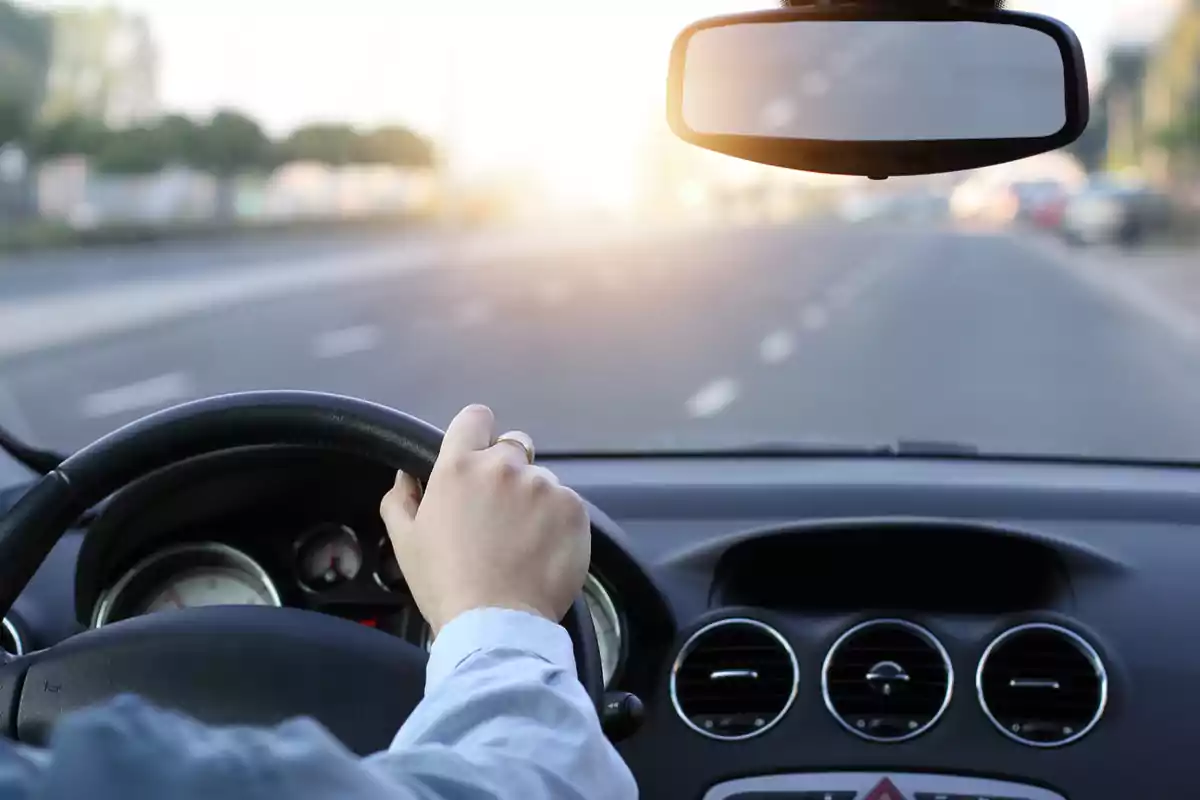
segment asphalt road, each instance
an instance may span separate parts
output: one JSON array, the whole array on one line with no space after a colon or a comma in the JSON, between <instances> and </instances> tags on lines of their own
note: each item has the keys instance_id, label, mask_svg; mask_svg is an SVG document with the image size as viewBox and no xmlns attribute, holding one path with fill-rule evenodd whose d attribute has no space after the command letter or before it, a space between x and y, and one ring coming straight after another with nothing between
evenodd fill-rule
<instances>
[{"instance_id":1,"label":"asphalt road","mask_svg":"<svg viewBox=\"0 0 1200 800\"><path fill-rule=\"evenodd\" d=\"M807 226L683 232L624 240L567 254L455 258L451 249L416 268L287 291L0 359L0 422L58 449L76 447L155 408L208 394L263 388L308 388L358 395L398 407L443 425L459 407L475 400L493 405L504 426L529 429L543 451L683 447L788 441L873 444L905 439L962 442L993 452L1200 459L1200 345L1117 291L1087 278L1087 264L1020 237L933 228ZM257 245L246 269L281 268L313 248L335 261L340 248L396 248L397 243L328 240L305 247ZM20 272L24 297L47 297L57 274L74 290L92 286L77 263L61 271ZM132 270L131 277L210 269L211 258L175 255L168 248L153 259L162 273Z\"/></svg>"}]
</instances>

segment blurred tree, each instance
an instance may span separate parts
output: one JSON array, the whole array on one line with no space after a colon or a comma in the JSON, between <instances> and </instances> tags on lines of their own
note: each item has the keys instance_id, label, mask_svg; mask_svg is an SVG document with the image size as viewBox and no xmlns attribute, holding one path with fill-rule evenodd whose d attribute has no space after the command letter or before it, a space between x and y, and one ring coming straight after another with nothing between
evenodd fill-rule
<instances>
[{"instance_id":1,"label":"blurred tree","mask_svg":"<svg viewBox=\"0 0 1200 800\"><path fill-rule=\"evenodd\" d=\"M279 161L315 161L332 166L342 166L354 161L359 146L357 133L351 126L333 123L319 123L302 127L293 132L279 147Z\"/></svg>"},{"instance_id":2,"label":"blurred tree","mask_svg":"<svg viewBox=\"0 0 1200 800\"><path fill-rule=\"evenodd\" d=\"M78 115L72 115L52 122L34 126L28 138L29 154L35 160L40 161L68 155L95 156L103 150L112 134L101 122Z\"/></svg>"},{"instance_id":3,"label":"blurred tree","mask_svg":"<svg viewBox=\"0 0 1200 800\"><path fill-rule=\"evenodd\" d=\"M1200 105L1181 115L1173 124L1160 132L1157 138L1160 144L1168 151L1174 153L1200 155Z\"/></svg>"},{"instance_id":4,"label":"blurred tree","mask_svg":"<svg viewBox=\"0 0 1200 800\"><path fill-rule=\"evenodd\" d=\"M198 129L198 139L194 166L208 171L218 178L215 216L219 221L233 220L237 214L236 201L237 195L235 179L243 174L270 170L273 166L272 144L257 122L241 113L230 111L219 111L203 126Z\"/></svg>"},{"instance_id":5,"label":"blurred tree","mask_svg":"<svg viewBox=\"0 0 1200 800\"><path fill-rule=\"evenodd\" d=\"M110 135L93 160L93 165L99 172L132 175L156 173L168 165L170 147L159 126L142 126L125 129Z\"/></svg>"},{"instance_id":6,"label":"blurred tree","mask_svg":"<svg viewBox=\"0 0 1200 800\"><path fill-rule=\"evenodd\" d=\"M205 169L220 177L231 177L239 174L266 170L271 167L271 143L256 121L242 114L231 111L221 111L216 113L206 125L198 128L195 150L195 166ZM176 130L183 130L181 125Z\"/></svg>"},{"instance_id":7,"label":"blurred tree","mask_svg":"<svg viewBox=\"0 0 1200 800\"><path fill-rule=\"evenodd\" d=\"M0 103L5 109L7 130L0 134L5 141L12 141L27 133L40 108L46 89L51 47L50 23L46 15L25 10L5 0L0 0L0 99Z\"/></svg>"},{"instance_id":8,"label":"blurred tree","mask_svg":"<svg viewBox=\"0 0 1200 800\"><path fill-rule=\"evenodd\" d=\"M10 143L20 141L26 136L28 129L28 113L24 104L16 98L9 96L0 96L0 148Z\"/></svg>"},{"instance_id":9,"label":"blurred tree","mask_svg":"<svg viewBox=\"0 0 1200 800\"><path fill-rule=\"evenodd\" d=\"M429 141L409 129L399 126L389 126L380 128L358 137L354 160L364 163L374 163L413 167L425 167L432 166L434 161L433 147Z\"/></svg>"},{"instance_id":10,"label":"blurred tree","mask_svg":"<svg viewBox=\"0 0 1200 800\"><path fill-rule=\"evenodd\" d=\"M160 119L154 127L154 134L165 164L203 168L205 164L205 145L203 128L190 118L182 115L169 115Z\"/></svg>"}]
</instances>

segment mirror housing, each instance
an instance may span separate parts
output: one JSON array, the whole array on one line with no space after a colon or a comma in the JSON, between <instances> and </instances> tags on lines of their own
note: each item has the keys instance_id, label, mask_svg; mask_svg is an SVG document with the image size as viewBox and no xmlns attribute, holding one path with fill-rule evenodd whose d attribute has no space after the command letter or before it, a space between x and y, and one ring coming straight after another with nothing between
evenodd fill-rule
<instances>
[{"instance_id":1,"label":"mirror housing","mask_svg":"<svg viewBox=\"0 0 1200 800\"><path fill-rule=\"evenodd\" d=\"M715 17L692 24L677 36L671 53L667 105L668 122L675 135L694 145L749 161L805 171L881 178L967 170L1007 162L1063 147L1078 138L1089 122L1088 86L1082 49L1072 29L1057 20L1029 13L920 7L905 10L858 8L793 8ZM757 91L762 106L742 110ZM903 122L894 109L906 111Z\"/></svg>"}]
</instances>

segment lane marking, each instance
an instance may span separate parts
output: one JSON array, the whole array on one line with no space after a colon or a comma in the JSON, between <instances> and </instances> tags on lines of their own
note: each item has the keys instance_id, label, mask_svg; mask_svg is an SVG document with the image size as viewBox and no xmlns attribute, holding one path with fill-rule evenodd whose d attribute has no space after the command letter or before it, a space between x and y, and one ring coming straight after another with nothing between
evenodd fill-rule
<instances>
[{"instance_id":1,"label":"lane marking","mask_svg":"<svg viewBox=\"0 0 1200 800\"><path fill-rule=\"evenodd\" d=\"M374 325L360 325L351 327L324 332L314 339L312 348L313 356L320 359L330 359L373 350L381 341L381 331Z\"/></svg>"},{"instance_id":2,"label":"lane marking","mask_svg":"<svg viewBox=\"0 0 1200 800\"><path fill-rule=\"evenodd\" d=\"M88 395L82 400L81 413L85 418L97 419L144 409L158 407L185 399L195 394L195 387L189 376L181 372L171 372L145 380Z\"/></svg>"},{"instance_id":3,"label":"lane marking","mask_svg":"<svg viewBox=\"0 0 1200 800\"><path fill-rule=\"evenodd\" d=\"M801 323L804 328L809 331L818 331L826 327L829 321L829 314L819 305L814 304L806 307L801 314Z\"/></svg>"},{"instance_id":4,"label":"lane marking","mask_svg":"<svg viewBox=\"0 0 1200 800\"><path fill-rule=\"evenodd\" d=\"M730 378L720 378L705 386L687 401L686 408L688 415L693 418L710 418L720 413L736 399L739 393L739 387L737 382Z\"/></svg>"},{"instance_id":5,"label":"lane marking","mask_svg":"<svg viewBox=\"0 0 1200 800\"><path fill-rule=\"evenodd\" d=\"M760 358L767 364L778 364L787 359L794 351L794 336L787 330L780 329L764 338L760 344L759 351Z\"/></svg>"}]
</instances>

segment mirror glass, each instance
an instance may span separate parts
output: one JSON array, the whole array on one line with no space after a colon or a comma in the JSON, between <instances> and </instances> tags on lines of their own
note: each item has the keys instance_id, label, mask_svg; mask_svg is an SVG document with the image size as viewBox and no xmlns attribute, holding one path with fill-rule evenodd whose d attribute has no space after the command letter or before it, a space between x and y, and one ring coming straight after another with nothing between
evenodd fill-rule
<instances>
[{"instance_id":1,"label":"mirror glass","mask_svg":"<svg viewBox=\"0 0 1200 800\"><path fill-rule=\"evenodd\" d=\"M688 42L683 73L682 119L695 133L841 141L911 141L1034 138L1056 134L1067 124L1063 57L1055 39L1043 32L1014 25L958 21L832 21L808 20L734 24L698 30Z\"/></svg>"}]
</instances>

